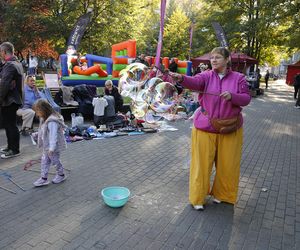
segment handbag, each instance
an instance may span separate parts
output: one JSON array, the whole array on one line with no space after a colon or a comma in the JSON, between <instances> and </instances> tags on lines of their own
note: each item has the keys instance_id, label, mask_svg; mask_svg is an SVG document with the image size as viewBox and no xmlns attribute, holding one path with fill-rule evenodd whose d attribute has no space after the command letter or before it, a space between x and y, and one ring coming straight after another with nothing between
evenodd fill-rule
<instances>
[{"instance_id":1,"label":"handbag","mask_svg":"<svg viewBox=\"0 0 300 250\"><path fill-rule=\"evenodd\" d=\"M221 134L227 134L235 132L238 128L240 124L241 120L240 116L238 116L233 118L227 119L218 119L214 118L210 119L211 124L215 130L219 132Z\"/></svg>"}]
</instances>

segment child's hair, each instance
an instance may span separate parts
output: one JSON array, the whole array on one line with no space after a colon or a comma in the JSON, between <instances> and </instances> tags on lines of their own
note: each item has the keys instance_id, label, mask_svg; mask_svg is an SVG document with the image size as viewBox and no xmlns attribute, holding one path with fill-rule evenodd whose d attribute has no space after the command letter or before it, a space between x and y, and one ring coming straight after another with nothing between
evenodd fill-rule
<instances>
[{"instance_id":1,"label":"child's hair","mask_svg":"<svg viewBox=\"0 0 300 250\"><path fill-rule=\"evenodd\" d=\"M50 115L55 115L59 117L60 116L52 107L47 100L43 99L39 99L34 103L33 108L33 109L36 113L38 111L40 112L42 117L44 121L48 119Z\"/></svg>"}]
</instances>

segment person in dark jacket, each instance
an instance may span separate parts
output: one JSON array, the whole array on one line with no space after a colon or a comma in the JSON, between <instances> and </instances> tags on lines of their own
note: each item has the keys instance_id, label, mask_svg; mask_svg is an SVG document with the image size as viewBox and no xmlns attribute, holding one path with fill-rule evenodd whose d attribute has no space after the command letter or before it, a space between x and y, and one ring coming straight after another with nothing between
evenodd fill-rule
<instances>
[{"instance_id":1,"label":"person in dark jacket","mask_svg":"<svg viewBox=\"0 0 300 250\"><path fill-rule=\"evenodd\" d=\"M169 69L171 72L175 72L176 74L178 67L177 63L176 63L174 58L172 58L170 62Z\"/></svg>"},{"instance_id":2,"label":"person in dark jacket","mask_svg":"<svg viewBox=\"0 0 300 250\"><path fill-rule=\"evenodd\" d=\"M265 82L266 88L265 86L266 90L268 87L268 83L270 75L269 70L267 70L265 76Z\"/></svg>"},{"instance_id":3,"label":"person in dark jacket","mask_svg":"<svg viewBox=\"0 0 300 250\"><path fill-rule=\"evenodd\" d=\"M297 89L297 92L295 96L296 96L297 98L297 99L296 103L294 107L298 109L300 109L300 94L299 90L300 86L300 73L299 73L297 74L296 74L294 82L294 87L296 92ZM298 97L297 97L297 93L298 93Z\"/></svg>"},{"instance_id":4,"label":"person in dark jacket","mask_svg":"<svg viewBox=\"0 0 300 250\"><path fill-rule=\"evenodd\" d=\"M149 63L147 62L145 58L145 54L142 54L134 60L134 62L141 63L147 66L148 67L149 67Z\"/></svg>"},{"instance_id":5,"label":"person in dark jacket","mask_svg":"<svg viewBox=\"0 0 300 250\"><path fill-rule=\"evenodd\" d=\"M300 73L297 73L294 77L294 84L293 82L294 90L294 99L297 99L297 96L300 85Z\"/></svg>"},{"instance_id":6,"label":"person in dark jacket","mask_svg":"<svg viewBox=\"0 0 300 250\"><path fill-rule=\"evenodd\" d=\"M105 95L109 95L114 97L115 103L115 111L116 113L120 111L121 113L123 109L123 99L118 90L118 88L114 86L112 81L111 80L107 80L105 83Z\"/></svg>"},{"instance_id":7,"label":"person in dark jacket","mask_svg":"<svg viewBox=\"0 0 300 250\"><path fill-rule=\"evenodd\" d=\"M16 124L16 112L22 104L22 92L23 72L23 68L21 63L17 59L14 55L14 47L10 42L5 42L0 45L0 56L4 64L0 73L0 104L2 112L3 124L6 133L7 139L7 147L1 149L1 158L5 159L20 155L19 144L20 146L20 137L18 128Z\"/></svg>"}]
</instances>

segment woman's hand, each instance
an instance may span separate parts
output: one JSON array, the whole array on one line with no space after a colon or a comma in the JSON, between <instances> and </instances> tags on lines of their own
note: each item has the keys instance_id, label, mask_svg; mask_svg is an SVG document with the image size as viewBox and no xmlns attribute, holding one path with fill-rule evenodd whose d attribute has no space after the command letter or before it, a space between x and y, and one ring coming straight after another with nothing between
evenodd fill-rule
<instances>
[{"instance_id":1,"label":"woman's hand","mask_svg":"<svg viewBox=\"0 0 300 250\"><path fill-rule=\"evenodd\" d=\"M230 92L228 91L225 91L219 95L224 98L224 99L228 101L231 100L232 97Z\"/></svg>"},{"instance_id":2,"label":"woman's hand","mask_svg":"<svg viewBox=\"0 0 300 250\"><path fill-rule=\"evenodd\" d=\"M174 81L181 83L183 80L183 75L182 75L178 73L171 72L167 73L174 79Z\"/></svg>"}]
</instances>

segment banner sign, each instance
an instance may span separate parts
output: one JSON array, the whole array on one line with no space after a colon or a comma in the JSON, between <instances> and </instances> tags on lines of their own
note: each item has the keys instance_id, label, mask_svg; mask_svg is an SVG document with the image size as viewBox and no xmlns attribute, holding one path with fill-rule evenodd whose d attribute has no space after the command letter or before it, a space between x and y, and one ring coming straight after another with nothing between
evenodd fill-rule
<instances>
[{"instance_id":1,"label":"banner sign","mask_svg":"<svg viewBox=\"0 0 300 250\"><path fill-rule=\"evenodd\" d=\"M89 12L79 17L79 18L74 27L69 37L67 46L73 46L76 51L78 47L86 29L86 28L90 21L91 17L91 12Z\"/></svg>"},{"instance_id":2,"label":"banner sign","mask_svg":"<svg viewBox=\"0 0 300 250\"><path fill-rule=\"evenodd\" d=\"M158 42L157 47L156 55L155 66L159 68L160 66L160 58L162 46L163 37L164 25L165 12L166 6L166 0L161 0L160 18L160 30Z\"/></svg>"},{"instance_id":3,"label":"banner sign","mask_svg":"<svg viewBox=\"0 0 300 250\"><path fill-rule=\"evenodd\" d=\"M219 42L221 47L225 47L227 48L229 47L229 43L228 42L224 31L220 24L217 22L212 22L212 25L215 31L216 36Z\"/></svg>"}]
</instances>

